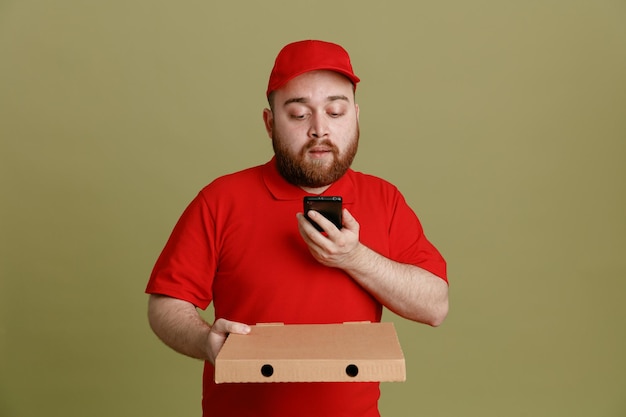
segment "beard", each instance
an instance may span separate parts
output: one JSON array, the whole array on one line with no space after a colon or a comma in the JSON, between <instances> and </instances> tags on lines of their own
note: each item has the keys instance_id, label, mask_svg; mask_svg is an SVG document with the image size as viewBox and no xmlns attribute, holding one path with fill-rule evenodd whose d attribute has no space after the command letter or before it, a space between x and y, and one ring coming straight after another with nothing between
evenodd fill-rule
<instances>
[{"instance_id":1,"label":"beard","mask_svg":"<svg viewBox=\"0 0 626 417\"><path fill-rule=\"evenodd\" d=\"M357 124L356 130L346 149L342 154L336 146L328 140L320 140L312 139L302 148L298 154L292 154L289 149L285 146L286 139L281 137L279 132L274 131L272 138L272 143L276 159L278 171L288 182L299 187L318 188L330 185L342 177L350 167L357 152L360 132ZM309 149L320 144L330 148L333 158L332 162L327 167L325 161L315 161L306 160L306 155Z\"/></svg>"}]
</instances>

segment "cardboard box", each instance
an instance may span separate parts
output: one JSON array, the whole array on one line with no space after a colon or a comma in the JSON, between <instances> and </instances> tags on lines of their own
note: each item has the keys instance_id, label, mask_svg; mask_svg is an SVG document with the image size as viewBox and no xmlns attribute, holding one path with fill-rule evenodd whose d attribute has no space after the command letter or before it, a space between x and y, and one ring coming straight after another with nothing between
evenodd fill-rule
<instances>
[{"instance_id":1,"label":"cardboard box","mask_svg":"<svg viewBox=\"0 0 626 417\"><path fill-rule=\"evenodd\" d=\"M405 361L393 323L345 323L343 324L269 325L252 326L252 331L247 335L230 334L215 361L215 383L268 382L354 382L377 381L406 381Z\"/></svg>"}]
</instances>

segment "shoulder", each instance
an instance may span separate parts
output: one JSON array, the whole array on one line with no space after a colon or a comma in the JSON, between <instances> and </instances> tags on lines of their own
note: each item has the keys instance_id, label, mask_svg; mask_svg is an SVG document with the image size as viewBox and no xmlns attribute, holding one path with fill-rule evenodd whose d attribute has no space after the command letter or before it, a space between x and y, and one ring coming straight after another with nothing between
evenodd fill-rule
<instances>
[{"instance_id":1,"label":"shoulder","mask_svg":"<svg viewBox=\"0 0 626 417\"><path fill-rule=\"evenodd\" d=\"M387 180L377 176L350 169L348 174L358 190L375 193L383 192L386 194L400 194L399 189L393 184Z\"/></svg>"},{"instance_id":2,"label":"shoulder","mask_svg":"<svg viewBox=\"0 0 626 417\"><path fill-rule=\"evenodd\" d=\"M208 184L201 190L201 194L205 193L226 192L236 189L240 190L246 187L255 185L260 181L262 181L262 165L248 168L238 171L223 175L215 179Z\"/></svg>"}]
</instances>

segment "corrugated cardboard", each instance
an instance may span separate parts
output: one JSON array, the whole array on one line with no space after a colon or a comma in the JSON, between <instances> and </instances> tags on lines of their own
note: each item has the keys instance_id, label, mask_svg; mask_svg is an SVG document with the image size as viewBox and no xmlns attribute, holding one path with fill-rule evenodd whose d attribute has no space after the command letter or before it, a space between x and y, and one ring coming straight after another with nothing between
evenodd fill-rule
<instances>
[{"instance_id":1,"label":"corrugated cardboard","mask_svg":"<svg viewBox=\"0 0 626 417\"><path fill-rule=\"evenodd\" d=\"M393 323L346 323L342 324L274 325L262 325L252 326L252 331L247 335L230 334L215 361L215 383L240 382L354 382L377 381L402 381L406 379L405 361Z\"/></svg>"}]
</instances>

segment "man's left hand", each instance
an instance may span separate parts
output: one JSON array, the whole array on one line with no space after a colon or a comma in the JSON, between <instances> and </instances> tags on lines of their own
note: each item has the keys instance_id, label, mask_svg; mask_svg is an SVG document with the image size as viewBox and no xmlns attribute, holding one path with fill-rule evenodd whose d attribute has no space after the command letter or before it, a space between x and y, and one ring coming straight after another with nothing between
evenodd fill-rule
<instances>
[{"instance_id":1,"label":"man's left hand","mask_svg":"<svg viewBox=\"0 0 626 417\"><path fill-rule=\"evenodd\" d=\"M361 246L359 240L360 225L347 209L344 208L342 213L343 221L343 225L342 229L338 229L333 223L318 212L312 210L308 212L309 217L319 225L324 231L323 233L318 231L305 217L302 212L297 214L299 232L307 244L311 253L316 260L324 265L343 269L352 262L357 262Z\"/></svg>"}]
</instances>

